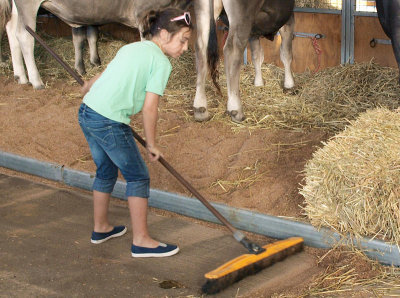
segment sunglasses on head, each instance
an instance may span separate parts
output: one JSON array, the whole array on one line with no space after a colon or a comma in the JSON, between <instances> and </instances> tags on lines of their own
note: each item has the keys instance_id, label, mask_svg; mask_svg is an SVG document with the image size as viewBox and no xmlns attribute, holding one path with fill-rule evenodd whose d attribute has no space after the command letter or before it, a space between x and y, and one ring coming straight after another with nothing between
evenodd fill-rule
<instances>
[{"instance_id":1,"label":"sunglasses on head","mask_svg":"<svg viewBox=\"0 0 400 298\"><path fill-rule=\"evenodd\" d=\"M184 12L184 14L180 16L174 18L170 20L172 22L182 20L184 20L187 25L190 25L191 21L191 17L189 12Z\"/></svg>"}]
</instances>

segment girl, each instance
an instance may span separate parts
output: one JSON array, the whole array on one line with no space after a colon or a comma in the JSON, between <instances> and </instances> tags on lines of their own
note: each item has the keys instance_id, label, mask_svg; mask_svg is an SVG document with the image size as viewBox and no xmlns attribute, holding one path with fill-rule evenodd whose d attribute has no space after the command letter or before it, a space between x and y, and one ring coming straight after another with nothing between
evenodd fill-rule
<instances>
[{"instance_id":1,"label":"girl","mask_svg":"<svg viewBox=\"0 0 400 298\"><path fill-rule=\"evenodd\" d=\"M174 255L180 250L177 246L158 242L149 235L147 225L147 214L149 191L149 176L147 167L138 149L129 125L131 116L142 111L144 132L146 140L149 159L156 162L162 153L157 147L155 140L159 98L163 95L171 70L171 65L167 56L177 58L188 49L188 43L192 30L190 14L174 8L170 8L159 12L151 12L143 22L144 36L151 36L150 40L132 43L121 48L102 74L95 77L84 84L82 91L85 96L78 115L79 123L90 147L92 157L97 167L93 188L94 220L94 228L91 239L91 243L101 243L111 238L122 236L128 229L124 226L113 227L108 220L108 211L110 196L116 182L119 168L127 183L126 192L131 218L133 237L131 251L133 257L161 257Z\"/></svg>"}]
</instances>

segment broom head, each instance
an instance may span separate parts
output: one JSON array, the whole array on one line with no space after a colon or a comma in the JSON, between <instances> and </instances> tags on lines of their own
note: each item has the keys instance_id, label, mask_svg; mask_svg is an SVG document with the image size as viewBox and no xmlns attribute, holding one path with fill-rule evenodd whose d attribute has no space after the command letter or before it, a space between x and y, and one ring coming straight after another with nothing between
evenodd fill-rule
<instances>
[{"instance_id":1,"label":"broom head","mask_svg":"<svg viewBox=\"0 0 400 298\"><path fill-rule=\"evenodd\" d=\"M286 257L302 250L304 241L302 237L294 237L279 241L263 246L266 250L259 254L244 254L226 263L214 270L205 274L206 282L202 288L203 293L210 294L215 294L232 284L240 280L249 275L254 274L271 265L286 258Z\"/></svg>"}]
</instances>

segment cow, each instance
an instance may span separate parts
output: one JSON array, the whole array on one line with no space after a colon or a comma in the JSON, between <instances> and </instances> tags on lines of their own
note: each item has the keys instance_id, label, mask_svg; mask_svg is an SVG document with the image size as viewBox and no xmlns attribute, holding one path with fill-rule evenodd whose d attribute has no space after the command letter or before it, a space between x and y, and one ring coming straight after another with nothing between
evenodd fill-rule
<instances>
[{"instance_id":1,"label":"cow","mask_svg":"<svg viewBox=\"0 0 400 298\"><path fill-rule=\"evenodd\" d=\"M98 52L97 44L98 36L98 26L82 26L80 27L72 28L72 35L73 43L75 51L75 68L78 73L82 75L86 73L86 72L83 60L83 50L85 41L87 40L89 45L90 53L90 63L95 66L99 66L101 63ZM16 25L16 18L14 18L14 25L10 20L12 10L13 0L0 0L0 14L1 12L0 21L0 63L4 63L3 57L1 53L1 43L5 28L10 31L9 34L12 34L14 26Z\"/></svg>"},{"instance_id":2,"label":"cow","mask_svg":"<svg viewBox=\"0 0 400 298\"><path fill-rule=\"evenodd\" d=\"M9 0L0 0L0 64L3 64L4 62L2 52L2 46L1 46L4 33L4 31L6 24L8 21L8 17L11 13L11 4L10 6Z\"/></svg>"},{"instance_id":3,"label":"cow","mask_svg":"<svg viewBox=\"0 0 400 298\"><path fill-rule=\"evenodd\" d=\"M75 51L75 68L78 73L82 75L86 73L86 72L83 60L83 50L85 41L87 40L89 45L90 53L90 63L95 66L99 66L101 63L98 52L97 44L98 36L98 26L82 26L80 27L72 28L72 35L73 43ZM3 56L1 51L2 47L1 46L2 38L4 33L4 29L7 27L10 32L7 34L12 34L13 22L9 22L11 16L13 1L11 0L0 0L0 64L4 64ZM14 18L14 27L16 24L16 18Z\"/></svg>"},{"instance_id":4,"label":"cow","mask_svg":"<svg viewBox=\"0 0 400 298\"><path fill-rule=\"evenodd\" d=\"M386 35L390 38L395 57L400 71L400 0L376 0L376 6L379 20L382 27ZM399 85L400 83L400 75L399 77Z\"/></svg>"},{"instance_id":5,"label":"cow","mask_svg":"<svg viewBox=\"0 0 400 298\"><path fill-rule=\"evenodd\" d=\"M101 65L101 61L98 52L97 41L98 43L99 30L98 26L83 26L79 27L72 27L72 37L74 49L75 57L75 61L74 65L75 69L80 75L85 75L86 71L83 58L83 52L85 45L86 39L89 46L89 60L92 66L97 66ZM38 11L38 15L50 17L55 17L53 15L41 7L40 7Z\"/></svg>"},{"instance_id":6,"label":"cow","mask_svg":"<svg viewBox=\"0 0 400 298\"><path fill-rule=\"evenodd\" d=\"M90 62L92 65L97 66L101 65L101 61L98 53L98 49L97 44L99 32L98 26L94 26L88 25L90 26L84 26L72 28L72 36L74 48L75 58L75 68L80 75L84 75L86 72L83 57L83 51L86 39L88 41Z\"/></svg>"},{"instance_id":7,"label":"cow","mask_svg":"<svg viewBox=\"0 0 400 298\"><path fill-rule=\"evenodd\" d=\"M264 57L259 38L263 36L273 39L278 30L282 38L281 56L285 69L284 89L291 89L295 86L291 69L294 22L293 10L294 6L294 0L254 0L250 2L243 0L230 1L226 0L198 0L193 3L197 25L196 54L197 78L196 93L193 105L196 120L203 121L209 118L205 93L205 78L208 69L211 73L214 83L218 86L216 78L216 65L218 61L218 53L215 30L215 20L220 14L224 7L229 23L229 33L224 47L225 67L227 77L228 97L227 110L234 122L241 122L244 118L239 93L239 73L244 49L249 41L252 52L252 59L256 70L255 85L263 85L261 66ZM159 9L170 6L175 6L185 9L193 2L190 0L123 0L116 1L102 0L91 1L85 0L14 0L19 14L15 13L13 30L17 34L11 34L14 38L10 45L17 46L19 40L20 50L14 49L13 61L14 73L20 83L28 83L24 70L21 49L26 64L29 80L35 89L40 89L44 86L34 61L33 52L34 39L25 29L26 24L35 30L36 24L36 14L40 6L51 12L72 27L99 25L114 22L141 30L140 20L151 10Z\"/></svg>"},{"instance_id":8,"label":"cow","mask_svg":"<svg viewBox=\"0 0 400 298\"><path fill-rule=\"evenodd\" d=\"M239 85L239 77L241 64L245 47L250 44L252 59L256 72L254 85L263 85L261 73L261 67L264 57L263 51L260 45L260 37L265 37L272 40L278 31L282 39L280 50L280 56L284 65L285 75L283 87L289 89L294 89L294 81L291 69L292 55L292 41L294 34L294 0L237 0L233 1L225 0L197 0L194 8L197 24L196 57L197 76L196 93L193 105L195 121L204 121L210 118L207 108L207 101L205 91L205 81L208 67L214 83L218 89L217 74L218 52L216 38L215 20L224 9L229 22L229 32L223 50L228 93L227 111L233 122L241 122L245 119L240 98Z\"/></svg>"},{"instance_id":9,"label":"cow","mask_svg":"<svg viewBox=\"0 0 400 298\"><path fill-rule=\"evenodd\" d=\"M17 79L19 83L24 84L30 82L35 89L43 89L44 85L34 60L34 39L25 28L26 25L35 30L38 7L42 7L62 20L73 28L78 28L84 26L94 26L111 23L119 23L142 31L140 22L147 13L151 10L155 10L173 6L185 9L190 6L192 0L121 0L117 1L103 0L90 1L88 0L13 0L14 4L12 8L11 18L7 25L7 29L12 57L14 71L14 75ZM25 73L23 62L24 60L28 74L28 79Z\"/></svg>"}]
</instances>

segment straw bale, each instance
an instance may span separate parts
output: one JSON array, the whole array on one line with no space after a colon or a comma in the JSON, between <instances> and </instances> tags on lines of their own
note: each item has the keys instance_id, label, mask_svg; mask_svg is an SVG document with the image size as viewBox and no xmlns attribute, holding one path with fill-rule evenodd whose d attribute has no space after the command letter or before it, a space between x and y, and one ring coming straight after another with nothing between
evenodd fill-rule
<instances>
[{"instance_id":1,"label":"straw bale","mask_svg":"<svg viewBox=\"0 0 400 298\"><path fill-rule=\"evenodd\" d=\"M400 109L393 111L383 108L378 108L364 113L354 121L342 132L334 136L313 154L313 158L306 163L305 170L305 183L300 192L304 197L306 205L304 210L314 226L329 226L340 233L377 238L390 242L400 244Z\"/></svg>"}]
</instances>

